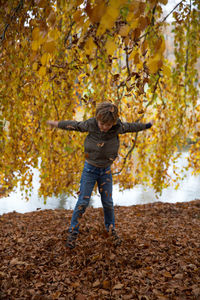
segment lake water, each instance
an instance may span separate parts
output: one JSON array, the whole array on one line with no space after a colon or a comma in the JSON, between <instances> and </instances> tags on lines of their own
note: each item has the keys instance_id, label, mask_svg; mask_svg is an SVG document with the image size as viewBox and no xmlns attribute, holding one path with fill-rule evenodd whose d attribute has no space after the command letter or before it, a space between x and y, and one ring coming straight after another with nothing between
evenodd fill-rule
<instances>
[{"instance_id":1,"label":"lake water","mask_svg":"<svg viewBox=\"0 0 200 300\"><path fill-rule=\"evenodd\" d=\"M145 188L141 185L139 185L130 190L120 191L116 184L113 188L113 197L114 205L124 206L128 206L140 204L145 204L159 201L172 203L181 202L192 201L190 200L200 199L200 176L191 176L191 170L187 170L189 171L185 171L186 178L180 182L180 188L176 191L174 187L170 187L164 190L161 196L157 197L153 190L150 188ZM54 209L58 208L73 209L77 201L77 197L68 197L64 194L59 197L47 197L47 202L45 205L43 199L38 197L39 179L39 174L38 170L34 170L33 183L33 189L28 201L26 201L24 196L22 196L20 190L20 186L17 187L16 191L12 192L8 197L0 198L0 214L16 211L22 213L33 211L39 209ZM101 207L101 202L99 194L93 194L90 202L90 206L97 207ZM177 162L177 167L181 170L183 166L187 166L187 152L183 152L181 158ZM172 174L172 170L172 169L168 171Z\"/></svg>"}]
</instances>

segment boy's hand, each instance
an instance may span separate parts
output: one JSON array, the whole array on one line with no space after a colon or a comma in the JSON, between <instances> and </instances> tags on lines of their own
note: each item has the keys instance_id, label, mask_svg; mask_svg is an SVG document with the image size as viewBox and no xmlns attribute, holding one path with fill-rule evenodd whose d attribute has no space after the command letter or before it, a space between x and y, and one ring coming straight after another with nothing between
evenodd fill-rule
<instances>
[{"instance_id":1,"label":"boy's hand","mask_svg":"<svg viewBox=\"0 0 200 300\"><path fill-rule=\"evenodd\" d=\"M49 125L52 127L50 128L58 127L58 121L52 121L50 120L46 122L48 126Z\"/></svg>"},{"instance_id":2,"label":"boy's hand","mask_svg":"<svg viewBox=\"0 0 200 300\"><path fill-rule=\"evenodd\" d=\"M154 122L152 119L150 122L146 123L146 129L147 129L151 128Z\"/></svg>"},{"instance_id":3,"label":"boy's hand","mask_svg":"<svg viewBox=\"0 0 200 300\"><path fill-rule=\"evenodd\" d=\"M151 125L152 127L154 123L154 120L152 120L149 122Z\"/></svg>"}]
</instances>

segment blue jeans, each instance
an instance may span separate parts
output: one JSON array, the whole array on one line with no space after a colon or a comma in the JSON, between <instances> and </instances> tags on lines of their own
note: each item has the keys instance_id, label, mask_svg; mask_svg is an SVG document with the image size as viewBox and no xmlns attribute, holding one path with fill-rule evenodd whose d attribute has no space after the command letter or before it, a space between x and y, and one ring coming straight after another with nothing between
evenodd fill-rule
<instances>
[{"instance_id":1,"label":"blue jeans","mask_svg":"<svg viewBox=\"0 0 200 300\"><path fill-rule=\"evenodd\" d=\"M71 232L77 232L78 234L79 228L79 222L82 215L85 211L89 203L92 192L96 182L97 182L99 192L101 196L101 201L103 206L104 214L104 221L107 232L111 224L114 229L115 225L114 209L112 197L112 177L111 170L110 166L106 168L102 168L96 167L92 165L85 161L84 167L81 178L80 185L80 192L78 200L74 209L69 230Z\"/></svg>"}]
</instances>

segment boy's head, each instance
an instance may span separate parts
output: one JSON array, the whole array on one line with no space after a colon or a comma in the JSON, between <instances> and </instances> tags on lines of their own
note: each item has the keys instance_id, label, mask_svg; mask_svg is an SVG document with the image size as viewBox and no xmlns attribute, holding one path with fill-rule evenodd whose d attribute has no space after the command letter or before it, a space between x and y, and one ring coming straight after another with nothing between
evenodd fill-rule
<instances>
[{"instance_id":1,"label":"boy's head","mask_svg":"<svg viewBox=\"0 0 200 300\"><path fill-rule=\"evenodd\" d=\"M99 127L101 131L107 132L117 121L118 117L118 107L110 102L103 102L99 104L98 105L96 111L96 119Z\"/></svg>"}]
</instances>

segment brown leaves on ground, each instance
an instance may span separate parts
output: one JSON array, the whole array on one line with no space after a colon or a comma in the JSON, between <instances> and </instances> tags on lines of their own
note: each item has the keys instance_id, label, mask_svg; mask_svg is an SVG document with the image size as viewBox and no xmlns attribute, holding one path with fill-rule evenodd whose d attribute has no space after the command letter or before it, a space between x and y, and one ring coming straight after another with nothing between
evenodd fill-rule
<instances>
[{"instance_id":1,"label":"brown leaves on ground","mask_svg":"<svg viewBox=\"0 0 200 300\"><path fill-rule=\"evenodd\" d=\"M200 200L187 203L173 204L159 203L128 207L115 207L117 231L123 241L116 249L112 236L104 231L102 209L88 208L81 220L82 222L76 248L72 250L65 247L65 243L67 235L67 228L71 219L72 211L62 210L50 210L38 211L24 214L14 213L4 214L0 218L0 300L29 299L35 300L40 299L74 299L78 300L91 299L156 299L160 300L169 299L200 299Z\"/></svg>"}]
</instances>

